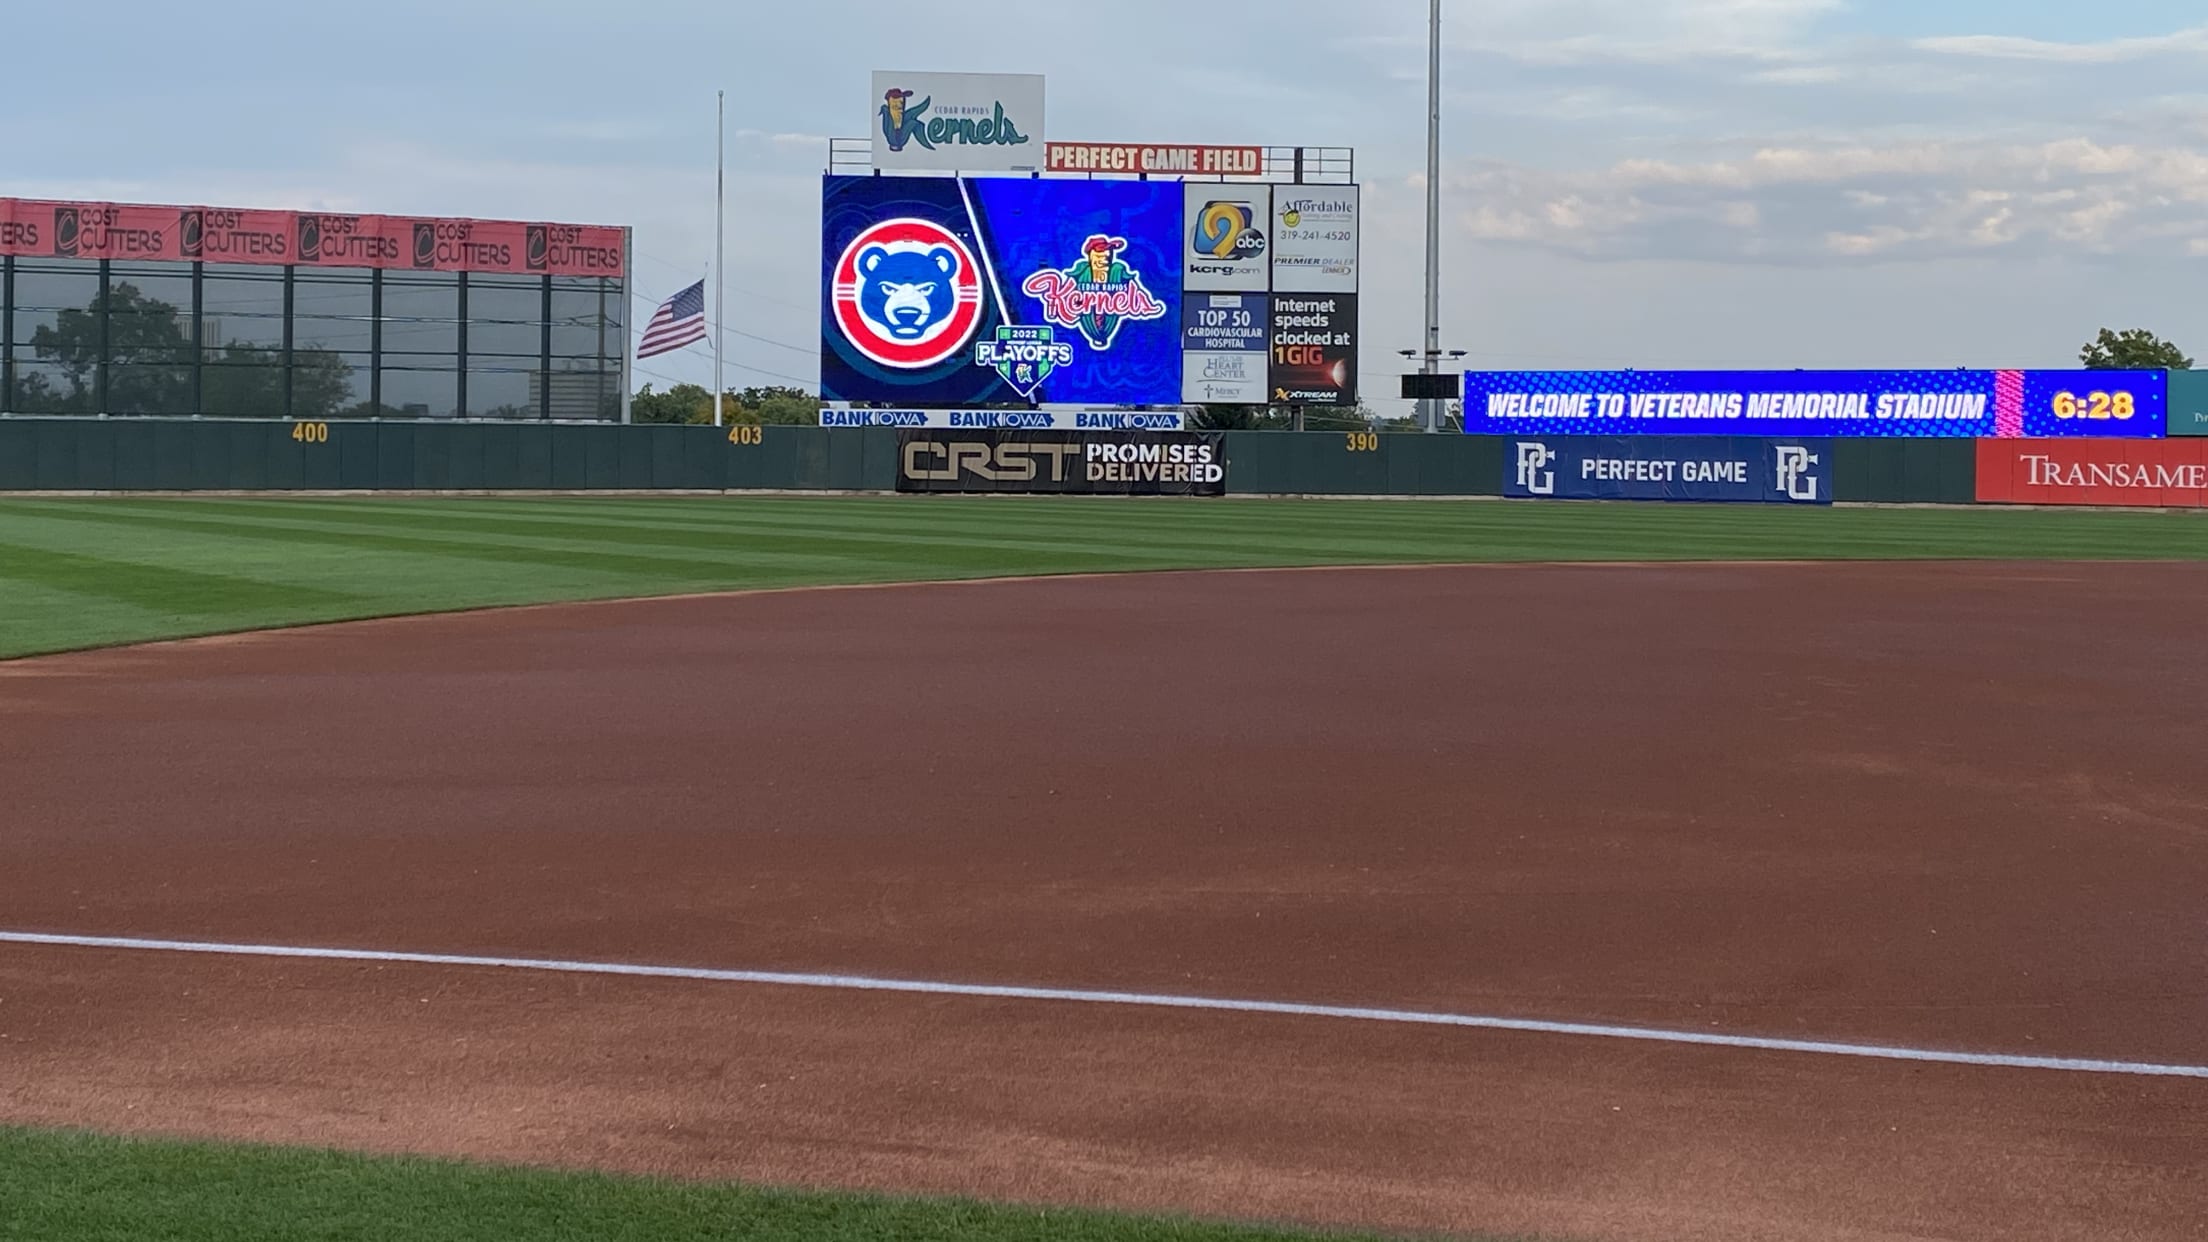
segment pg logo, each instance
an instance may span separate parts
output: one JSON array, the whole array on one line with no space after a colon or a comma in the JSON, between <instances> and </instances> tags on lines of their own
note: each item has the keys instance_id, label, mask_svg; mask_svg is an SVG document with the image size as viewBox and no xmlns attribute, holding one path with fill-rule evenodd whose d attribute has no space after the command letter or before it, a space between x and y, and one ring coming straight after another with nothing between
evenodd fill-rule
<instances>
[{"instance_id":1,"label":"pg logo","mask_svg":"<svg viewBox=\"0 0 2208 1242\"><path fill-rule=\"evenodd\" d=\"M1804 447L1795 445L1776 446L1775 485L1790 501L1815 502L1819 500L1817 479L1808 472L1821 459Z\"/></svg>"},{"instance_id":2,"label":"pg logo","mask_svg":"<svg viewBox=\"0 0 2208 1242\"><path fill-rule=\"evenodd\" d=\"M1556 474L1549 467L1557 460L1557 454L1543 443L1534 441L1517 441L1516 446L1516 484L1532 496L1551 496L1555 494Z\"/></svg>"}]
</instances>

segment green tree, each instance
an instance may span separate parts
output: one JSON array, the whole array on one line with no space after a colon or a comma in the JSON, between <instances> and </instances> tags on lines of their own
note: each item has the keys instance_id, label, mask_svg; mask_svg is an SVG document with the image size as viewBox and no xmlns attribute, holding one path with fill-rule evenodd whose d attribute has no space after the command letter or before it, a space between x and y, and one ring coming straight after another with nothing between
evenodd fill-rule
<instances>
[{"instance_id":1,"label":"green tree","mask_svg":"<svg viewBox=\"0 0 2208 1242\"><path fill-rule=\"evenodd\" d=\"M677 384L665 392L656 392L648 382L634 397L631 404L631 419L637 423L678 424L710 424L713 418L712 396L709 390L697 384Z\"/></svg>"},{"instance_id":2,"label":"green tree","mask_svg":"<svg viewBox=\"0 0 2208 1242\"><path fill-rule=\"evenodd\" d=\"M1284 408L1248 405L1199 405L1192 408L1186 423L1191 430L1210 431L1281 430L1293 427L1293 413Z\"/></svg>"},{"instance_id":3,"label":"green tree","mask_svg":"<svg viewBox=\"0 0 2208 1242\"><path fill-rule=\"evenodd\" d=\"M2143 329L2129 329L2119 332L2103 327L2096 339L2081 350L2081 363L2091 369L2185 370L2194 364L2175 344L2158 338L2154 333Z\"/></svg>"},{"instance_id":4,"label":"green tree","mask_svg":"<svg viewBox=\"0 0 2208 1242\"><path fill-rule=\"evenodd\" d=\"M792 387L752 387L725 391L722 416L730 424L763 425L818 425L818 399L810 393ZM640 423L711 424L715 418L711 391L698 384L680 383L661 393L647 383L632 399L631 420Z\"/></svg>"},{"instance_id":5,"label":"green tree","mask_svg":"<svg viewBox=\"0 0 2208 1242\"><path fill-rule=\"evenodd\" d=\"M780 386L769 386L730 390L725 416L730 423L812 426L819 423L819 401L815 396L797 388Z\"/></svg>"},{"instance_id":6,"label":"green tree","mask_svg":"<svg viewBox=\"0 0 2208 1242\"><path fill-rule=\"evenodd\" d=\"M86 307L61 310L53 324L37 327L30 342L38 359L57 363L71 388L66 400L71 412L91 413L102 352L101 320L107 320L105 350L110 366L106 405L111 410L130 412L190 412L190 337L174 305L149 298L136 286L125 281L96 296Z\"/></svg>"},{"instance_id":7,"label":"green tree","mask_svg":"<svg viewBox=\"0 0 2208 1242\"><path fill-rule=\"evenodd\" d=\"M83 308L60 311L53 325L42 325L32 335L31 344L38 358L57 364L69 387L62 393L42 374L19 379L17 401L26 411L92 413L101 354L100 320L107 317L107 411L126 413L211 413L216 415L279 418L286 416L282 350L233 343L205 354L198 405L192 402L193 353L188 322L175 305L148 297L130 282L121 282ZM352 396L353 368L333 351L309 347L294 349L290 414L303 420L334 417Z\"/></svg>"}]
</instances>

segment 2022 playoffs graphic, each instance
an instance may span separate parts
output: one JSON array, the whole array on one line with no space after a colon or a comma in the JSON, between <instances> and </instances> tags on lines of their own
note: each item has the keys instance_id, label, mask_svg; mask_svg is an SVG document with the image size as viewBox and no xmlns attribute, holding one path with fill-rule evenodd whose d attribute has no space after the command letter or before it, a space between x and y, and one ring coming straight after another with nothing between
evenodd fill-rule
<instances>
[{"instance_id":1,"label":"2022 playoffs graphic","mask_svg":"<svg viewBox=\"0 0 2208 1242\"><path fill-rule=\"evenodd\" d=\"M823 185L824 306L821 362L823 399L911 406L1026 404L1175 405L1181 401L1182 190L1178 183L1048 181L1031 179L827 177Z\"/></svg>"}]
</instances>

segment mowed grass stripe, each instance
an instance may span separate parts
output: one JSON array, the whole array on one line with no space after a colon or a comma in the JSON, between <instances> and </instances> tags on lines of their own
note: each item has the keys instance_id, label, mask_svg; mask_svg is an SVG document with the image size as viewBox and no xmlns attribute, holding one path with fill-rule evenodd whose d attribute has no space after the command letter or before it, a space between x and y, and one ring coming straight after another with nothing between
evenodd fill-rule
<instances>
[{"instance_id":1,"label":"mowed grass stripe","mask_svg":"<svg viewBox=\"0 0 2208 1242\"><path fill-rule=\"evenodd\" d=\"M1380 559L1574 559L1998 557L2193 558L2208 556L2208 516L2189 514L1963 509L1798 509L1769 507L1478 501L1272 501L1268 500L1154 501L865 497L707 500L698 525L803 530L827 523L878 523L906 533L956 532L978 521L1015 525L1038 538L1143 536L1201 548L1223 540L1250 540L1294 554L1321 544L1356 553L1384 540ZM667 521L645 506L683 504L679 501L609 500L624 520Z\"/></svg>"},{"instance_id":2,"label":"mowed grass stripe","mask_svg":"<svg viewBox=\"0 0 2208 1242\"><path fill-rule=\"evenodd\" d=\"M326 525L251 518L186 517L115 509L80 513L73 520L154 530L180 531L300 545L469 559L507 565L536 565L559 570L580 569L688 589L715 585L738 586L769 582L821 580L823 568L830 563L862 580L911 575L911 559L877 559L862 554L874 548L873 542L797 536L786 540L787 550L753 551L722 541L696 545L701 555L676 557L626 549L662 546L651 540L572 542L558 546L513 542L439 524L446 536L393 533L387 525ZM1118 567L1128 559L1100 550L1084 558L1097 568ZM986 557L977 560L973 572L984 572L997 561Z\"/></svg>"},{"instance_id":3,"label":"mowed grass stripe","mask_svg":"<svg viewBox=\"0 0 2208 1242\"><path fill-rule=\"evenodd\" d=\"M13 542L0 542L0 582L24 582L82 597L112 601L154 612L211 618L260 611L352 605L360 601L348 593L231 574L203 572L147 563L141 560L60 552Z\"/></svg>"},{"instance_id":4,"label":"mowed grass stripe","mask_svg":"<svg viewBox=\"0 0 2208 1242\"><path fill-rule=\"evenodd\" d=\"M932 1242L1315 1242L1317 1236L1253 1227L957 1202L782 1191L415 1159L362 1157L325 1152L0 1130L0 1238L63 1242L320 1242L400 1238L410 1242Z\"/></svg>"},{"instance_id":5,"label":"mowed grass stripe","mask_svg":"<svg viewBox=\"0 0 2208 1242\"><path fill-rule=\"evenodd\" d=\"M756 498L135 499L0 500L0 541L46 554L18 580L88 588L84 617L68 625L48 603L16 607L0 592L0 656L263 626L478 606L796 585L1147 569L1423 562L1931 557L2208 558L2208 520L2193 514L1840 509L1484 502L897 498ZM105 580L92 561L167 567L173 577Z\"/></svg>"},{"instance_id":6,"label":"mowed grass stripe","mask_svg":"<svg viewBox=\"0 0 2208 1242\"><path fill-rule=\"evenodd\" d=\"M810 562L825 557L841 557L860 567L872 562L875 572L891 572L912 562L916 551L931 561L943 561L949 549L966 549L986 558L978 564L993 564L997 553L1031 553L1057 558L1083 546L1099 568L1149 563L1154 556L1197 557L1211 550L1199 539L1178 543L1146 542L1139 549L1052 537L1047 533L987 533L968 516L921 529L884 532L857 521L794 523L767 528L755 523L704 523L626 520L592 511L579 519L572 510L560 516L516 514L490 505L472 511L406 510L270 511L264 502L196 503L192 512L201 520L231 520L274 528L414 533L490 542L498 546L535 546L604 550L619 548L674 550L761 565ZM102 512L166 518L162 509L133 509L128 502ZM762 540L785 550L762 551ZM507 538L532 542L508 544Z\"/></svg>"}]
</instances>

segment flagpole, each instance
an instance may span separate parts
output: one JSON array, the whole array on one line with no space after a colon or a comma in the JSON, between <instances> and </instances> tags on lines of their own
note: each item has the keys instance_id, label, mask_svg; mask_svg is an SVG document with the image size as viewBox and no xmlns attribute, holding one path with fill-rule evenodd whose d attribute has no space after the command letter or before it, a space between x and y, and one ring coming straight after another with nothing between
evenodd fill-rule
<instances>
[{"instance_id":1,"label":"flagpole","mask_svg":"<svg viewBox=\"0 0 2208 1242\"><path fill-rule=\"evenodd\" d=\"M714 425L719 428L723 423L724 389L722 367L723 334L725 330L724 234L725 230L725 89L717 92L716 150L716 246L714 264L715 292L715 320L713 340L714 374Z\"/></svg>"}]
</instances>

